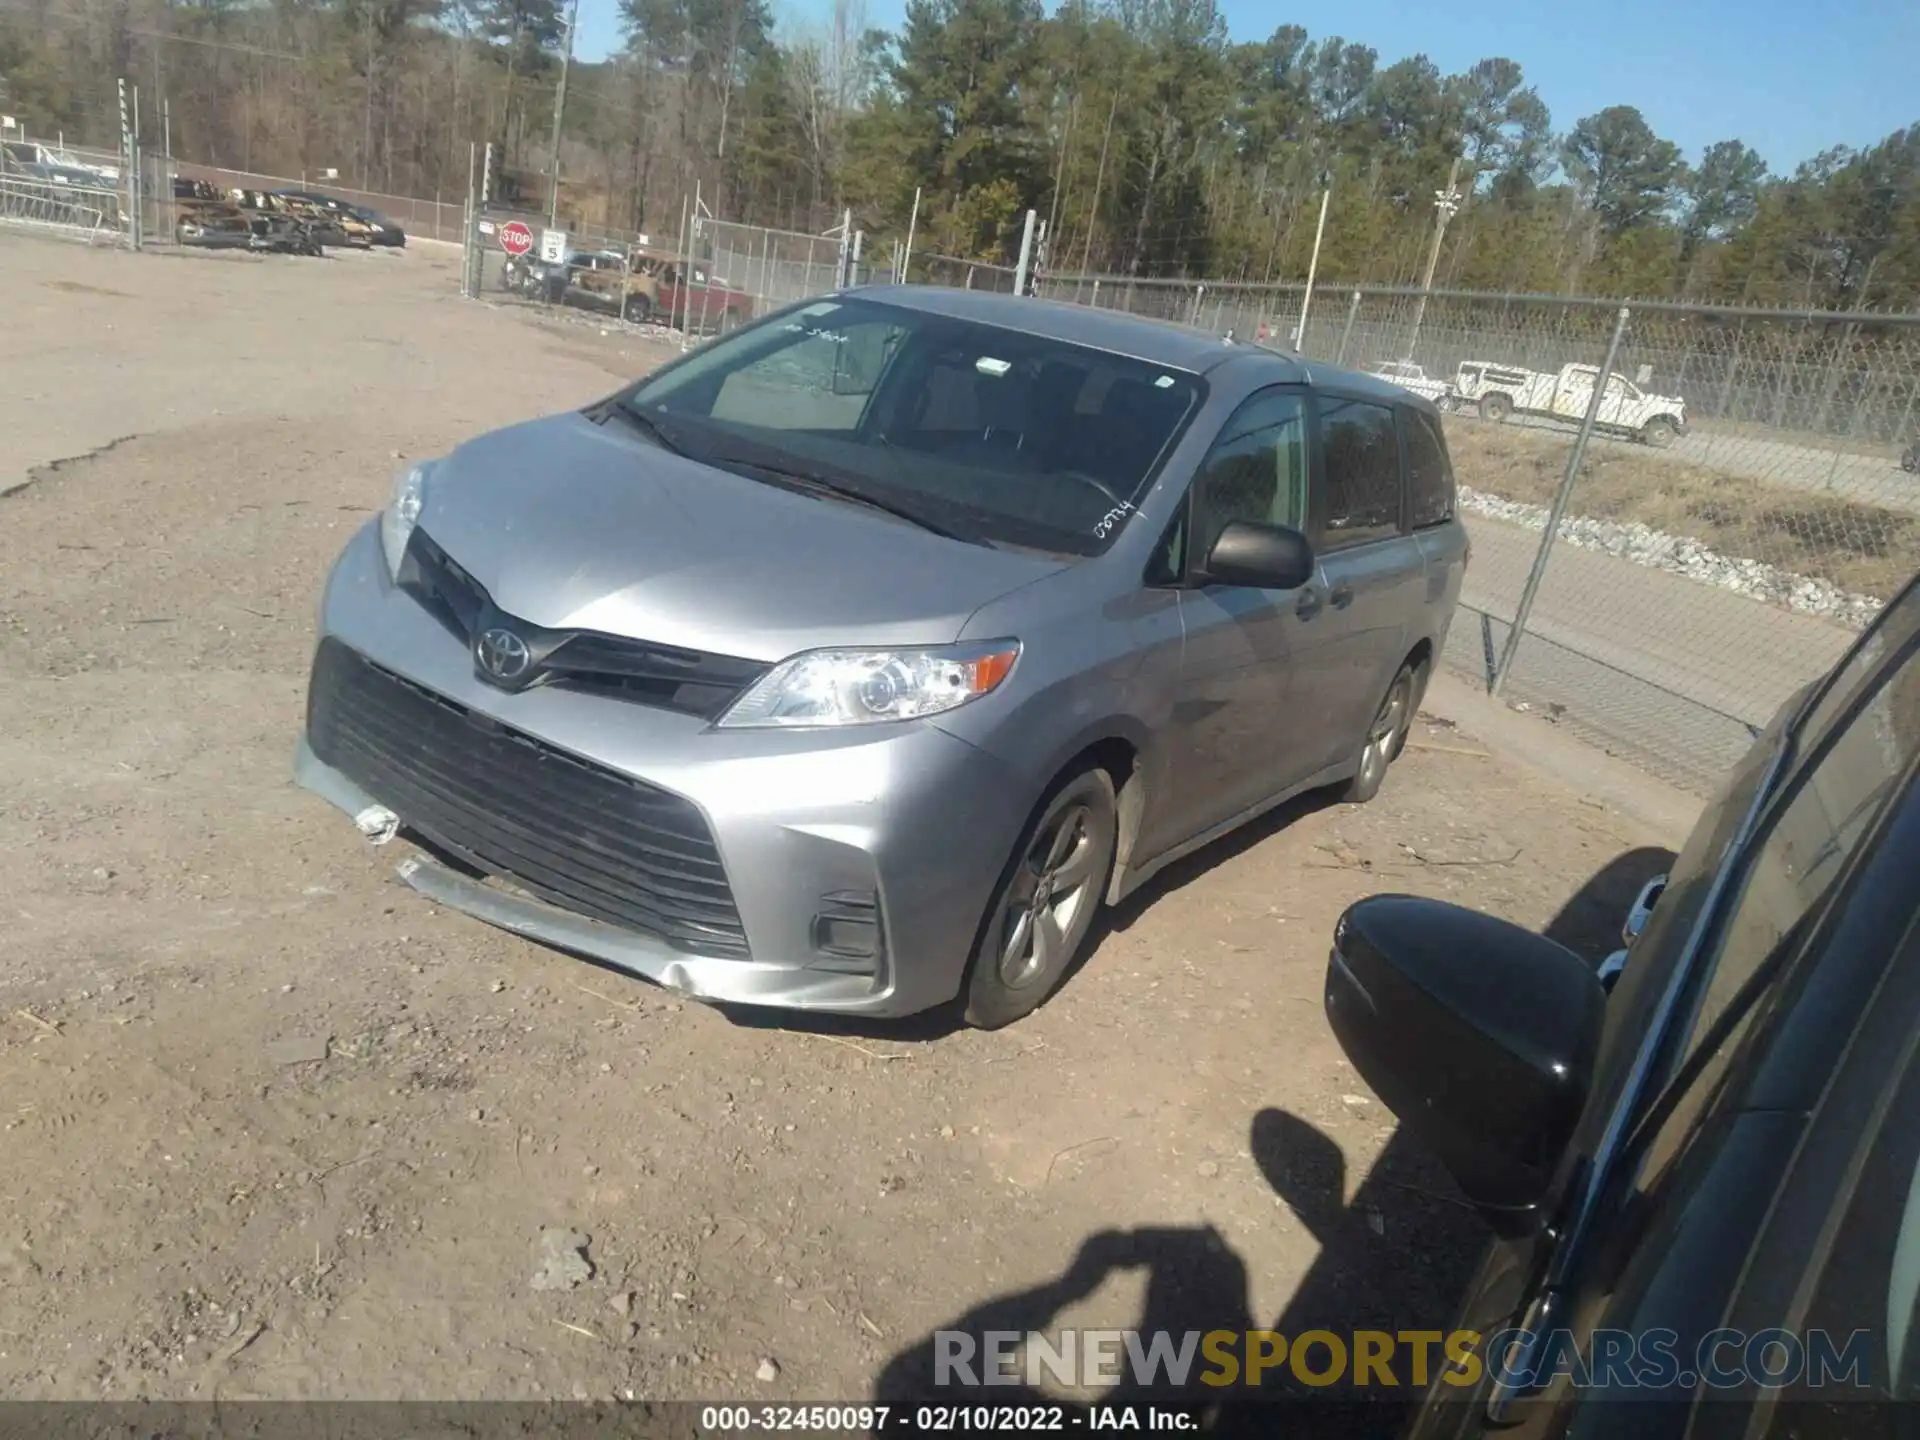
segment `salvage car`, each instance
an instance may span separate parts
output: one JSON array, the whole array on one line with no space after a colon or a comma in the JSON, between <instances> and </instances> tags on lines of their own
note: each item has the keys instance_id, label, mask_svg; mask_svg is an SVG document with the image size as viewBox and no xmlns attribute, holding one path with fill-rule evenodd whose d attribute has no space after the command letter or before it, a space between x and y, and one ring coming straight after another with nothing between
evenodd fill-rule
<instances>
[{"instance_id":1,"label":"salvage car","mask_svg":"<svg viewBox=\"0 0 1920 1440\"><path fill-rule=\"evenodd\" d=\"M379 212L332 195L317 191L282 189L272 193L286 199L340 213L364 225L368 231L368 243L375 247L405 248L406 236L403 227Z\"/></svg>"},{"instance_id":2,"label":"salvage car","mask_svg":"<svg viewBox=\"0 0 1920 1440\"><path fill-rule=\"evenodd\" d=\"M586 409L505 428L403 471L385 511L350 541L326 583L296 775L382 842L404 829L426 847L401 867L408 884L448 906L708 1000L889 1016L958 1002L971 1024L1001 1026L1030 1011L1061 983L1100 911L1177 859L1304 790L1330 786L1355 803L1374 796L1401 748L1453 616L1468 549L1437 413L1383 382L1205 333L1091 308L917 285L863 289L797 305L712 343Z\"/></svg>"},{"instance_id":3,"label":"salvage car","mask_svg":"<svg viewBox=\"0 0 1920 1440\"><path fill-rule=\"evenodd\" d=\"M1338 923L1324 991L1328 1017L1348 1056L1412 1139L1435 1153L1495 1233L1454 1330L1481 1337L1436 1371L1411 1438L1469 1437L1892 1436L1909 1434L1920 1380L1920 898L1920 581L1910 582L1830 674L1789 700L1702 815L1669 875L1649 884L1627 920L1627 947L1596 974L1581 957L1517 925L1432 900L1380 895L1353 905Z\"/></svg>"},{"instance_id":4,"label":"salvage car","mask_svg":"<svg viewBox=\"0 0 1920 1440\"><path fill-rule=\"evenodd\" d=\"M630 320L642 323L655 318L692 333L727 333L753 320L755 305L752 296L733 288L701 262L690 262L683 256L640 245L629 253L629 270L637 283L629 283L623 314Z\"/></svg>"}]
</instances>

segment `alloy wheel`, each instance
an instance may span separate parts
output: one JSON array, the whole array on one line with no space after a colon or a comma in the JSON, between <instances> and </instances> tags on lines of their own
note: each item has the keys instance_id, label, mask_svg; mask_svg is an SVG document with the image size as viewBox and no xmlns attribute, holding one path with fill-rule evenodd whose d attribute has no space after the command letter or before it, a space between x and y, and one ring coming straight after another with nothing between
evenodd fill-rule
<instances>
[{"instance_id":1,"label":"alloy wheel","mask_svg":"<svg viewBox=\"0 0 1920 1440\"><path fill-rule=\"evenodd\" d=\"M1058 970L1081 914L1097 901L1093 891L1102 878L1095 873L1103 846L1090 807L1076 803L1054 816L1037 832L1008 888L1000 920L998 966L999 977L1009 989L1023 988Z\"/></svg>"}]
</instances>

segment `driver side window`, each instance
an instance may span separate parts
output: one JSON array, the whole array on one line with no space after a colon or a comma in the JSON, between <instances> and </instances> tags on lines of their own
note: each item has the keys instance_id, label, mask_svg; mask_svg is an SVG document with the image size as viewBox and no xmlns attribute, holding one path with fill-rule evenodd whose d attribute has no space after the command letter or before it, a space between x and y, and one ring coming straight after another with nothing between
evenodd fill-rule
<instances>
[{"instance_id":1,"label":"driver side window","mask_svg":"<svg viewBox=\"0 0 1920 1440\"><path fill-rule=\"evenodd\" d=\"M1201 465L1193 483L1191 521L1185 535L1195 562L1205 557L1227 523L1243 520L1303 530L1307 515L1307 466L1306 409L1301 391L1274 388L1252 396L1230 418Z\"/></svg>"}]
</instances>

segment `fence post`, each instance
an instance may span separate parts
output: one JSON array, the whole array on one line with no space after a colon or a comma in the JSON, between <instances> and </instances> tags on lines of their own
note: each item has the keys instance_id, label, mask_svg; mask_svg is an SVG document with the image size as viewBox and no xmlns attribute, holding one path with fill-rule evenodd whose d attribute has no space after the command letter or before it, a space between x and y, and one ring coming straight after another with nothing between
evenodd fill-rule
<instances>
[{"instance_id":1,"label":"fence post","mask_svg":"<svg viewBox=\"0 0 1920 1440\"><path fill-rule=\"evenodd\" d=\"M1630 312L1625 306L1620 308L1577 435L1568 457L1561 483L1550 506L1544 533L1520 598L1489 693L1498 696L1508 676L1549 558L1549 553L1594 428Z\"/></svg>"},{"instance_id":2,"label":"fence post","mask_svg":"<svg viewBox=\"0 0 1920 1440\"><path fill-rule=\"evenodd\" d=\"M850 283L853 228L851 221L851 207L844 209L840 231L834 290L849 289Z\"/></svg>"},{"instance_id":3,"label":"fence post","mask_svg":"<svg viewBox=\"0 0 1920 1440\"><path fill-rule=\"evenodd\" d=\"M132 90L131 170L133 179L134 199L132 214L132 242L135 251L144 247L144 177L142 171L141 133L139 99L139 90L137 84Z\"/></svg>"},{"instance_id":4,"label":"fence post","mask_svg":"<svg viewBox=\"0 0 1920 1440\"><path fill-rule=\"evenodd\" d=\"M1334 362L1337 367L1345 364L1349 343L1355 324L1362 297L1360 290L1351 291L1349 307Z\"/></svg>"},{"instance_id":5,"label":"fence post","mask_svg":"<svg viewBox=\"0 0 1920 1440\"><path fill-rule=\"evenodd\" d=\"M133 248L138 248L137 229L137 182L134 159L135 154L129 112L126 80L122 77L118 82L118 93L120 128L120 153L122 160L122 183L126 213L124 219L128 241Z\"/></svg>"},{"instance_id":6,"label":"fence post","mask_svg":"<svg viewBox=\"0 0 1920 1440\"><path fill-rule=\"evenodd\" d=\"M1036 211L1029 209L1025 214L1022 237L1016 270L1014 291L1017 296L1025 296L1032 262L1036 216Z\"/></svg>"}]
</instances>

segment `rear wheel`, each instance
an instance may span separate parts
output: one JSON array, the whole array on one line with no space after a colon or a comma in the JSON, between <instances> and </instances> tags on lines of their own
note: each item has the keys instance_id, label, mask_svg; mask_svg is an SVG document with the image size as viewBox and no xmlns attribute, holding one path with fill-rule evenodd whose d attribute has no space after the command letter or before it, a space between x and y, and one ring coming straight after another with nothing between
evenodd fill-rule
<instances>
[{"instance_id":1,"label":"rear wheel","mask_svg":"<svg viewBox=\"0 0 1920 1440\"><path fill-rule=\"evenodd\" d=\"M1391 763L1404 747L1412 721L1419 687L1417 667L1405 662L1398 671L1362 743L1355 773L1340 796L1349 803L1366 803L1378 793Z\"/></svg>"},{"instance_id":2,"label":"rear wheel","mask_svg":"<svg viewBox=\"0 0 1920 1440\"><path fill-rule=\"evenodd\" d=\"M624 318L633 323L648 323L652 317L652 306L650 298L642 293L629 293L625 300Z\"/></svg>"},{"instance_id":3,"label":"rear wheel","mask_svg":"<svg viewBox=\"0 0 1920 1440\"><path fill-rule=\"evenodd\" d=\"M1483 396L1478 403L1478 413L1481 418L1495 422L1503 422L1511 415L1513 407L1512 402L1508 396L1498 393L1492 393Z\"/></svg>"},{"instance_id":4,"label":"rear wheel","mask_svg":"<svg viewBox=\"0 0 1920 1440\"><path fill-rule=\"evenodd\" d=\"M1057 986L1086 939L1098 911L1113 862L1117 835L1117 809L1111 777L1101 768L1077 772L1053 791L1025 832L993 896L970 966L965 1013L967 1023L982 1029L998 1029L1032 1012Z\"/></svg>"}]
</instances>

